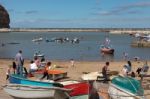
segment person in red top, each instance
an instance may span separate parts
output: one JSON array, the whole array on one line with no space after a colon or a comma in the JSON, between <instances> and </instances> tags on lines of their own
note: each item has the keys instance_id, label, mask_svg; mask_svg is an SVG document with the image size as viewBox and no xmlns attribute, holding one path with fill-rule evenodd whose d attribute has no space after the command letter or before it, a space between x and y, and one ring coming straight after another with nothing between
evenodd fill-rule
<instances>
[{"instance_id":1,"label":"person in red top","mask_svg":"<svg viewBox=\"0 0 150 99\"><path fill-rule=\"evenodd\" d=\"M47 62L46 66L45 66L43 75L40 80L44 79L46 76L48 81L49 77L48 70L52 69L51 68L51 62Z\"/></svg>"}]
</instances>

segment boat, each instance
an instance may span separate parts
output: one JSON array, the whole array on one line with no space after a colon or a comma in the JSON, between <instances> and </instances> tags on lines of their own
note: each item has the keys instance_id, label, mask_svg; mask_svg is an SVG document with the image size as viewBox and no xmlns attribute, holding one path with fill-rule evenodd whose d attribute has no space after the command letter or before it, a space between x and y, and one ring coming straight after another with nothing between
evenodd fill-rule
<instances>
[{"instance_id":1,"label":"boat","mask_svg":"<svg viewBox=\"0 0 150 99\"><path fill-rule=\"evenodd\" d=\"M112 99L145 99L144 94L144 90L141 85L139 81L131 77L129 77L119 76L121 75L114 77L111 82L109 86L108 91L109 94Z\"/></svg>"},{"instance_id":2,"label":"boat","mask_svg":"<svg viewBox=\"0 0 150 99\"><path fill-rule=\"evenodd\" d=\"M91 73L83 74L81 77L82 80L88 80L86 81L91 80L97 80L98 75L100 77L104 76L101 74L103 73L97 72L89 72Z\"/></svg>"},{"instance_id":3,"label":"boat","mask_svg":"<svg viewBox=\"0 0 150 99\"><path fill-rule=\"evenodd\" d=\"M45 99L48 95L46 90L49 90L49 97L59 97L63 95L63 97L70 97L68 98L71 99L88 99L89 95L89 93L90 85L86 82L80 82L74 81L62 82L62 84L58 82L59 83L53 82L45 82L29 80L25 78L20 77L15 75L10 75L9 82L10 80L10 85L7 85L4 89L7 93L14 97L21 98L26 98L30 99L30 98L34 99L38 99L37 97L44 99L45 96ZM33 93L34 92L33 96L29 94ZM63 99L63 98L55 98L58 99ZM42 93L38 93L39 90ZM22 93L27 93L25 94L20 94ZM37 92L38 94L38 95L36 94ZM39 95L42 94L44 95ZM35 94L37 95L34 95ZM28 96L29 95L31 96ZM65 99L67 98L64 98Z\"/></svg>"},{"instance_id":4,"label":"boat","mask_svg":"<svg viewBox=\"0 0 150 99\"><path fill-rule=\"evenodd\" d=\"M72 89L72 90L69 94L69 95L71 98L69 99L89 99L89 92L91 88L91 85L87 82L74 82L66 85L64 85L64 88L68 89Z\"/></svg>"},{"instance_id":5,"label":"boat","mask_svg":"<svg viewBox=\"0 0 150 99\"><path fill-rule=\"evenodd\" d=\"M44 40L43 39L41 36L40 38L36 38L31 41L35 42L39 42Z\"/></svg>"},{"instance_id":6,"label":"boat","mask_svg":"<svg viewBox=\"0 0 150 99\"><path fill-rule=\"evenodd\" d=\"M45 82L33 80L28 79L24 77L22 77L16 74L11 74L9 77L9 83L14 84L19 84L31 86L45 87L49 88L54 87L63 87L63 85L59 84L60 83L50 82Z\"/></svg>"},{"instance_id":7,"label":"boat","mask_svg":"<svg viewBox=\"0 0 150 99\"><path fill-rule=\"evenodd\" d=\"M103 43L100 48L100 52L104 55L105 54L112 54L113 56L115 49L114 51L114 47L113 49L112 46L110 44L110 40L107 36L105 39L104 45Z\"/></svg>"},{"instance_id":8,"label":"boat","mask_svg":"<svg viewBox=\"0 0 150 99\"><path fill-rule=\"evenodd\" d=\"M34 53L34 57L44 57L44 54L43 54L39 51Z\"/></svg>"},{"instance_id":9,"label":"boat","mask_svg":"<svg viewBox=\"0 0 150 99\"><path fill-rule=\"evenodd\" d=\"M84 74L80 77L82 78L80 79L88 81L91 80L95 81L96 80L100 80L98 81L103 80L104 80L104 78L101 72L89 72L91 73ZM116 71L109 71L107 72L108 76L112 76L118 75L118 72ZM110 77L110 78L111 78L112 77Z\"/></svg>"},{"instance_id":10,"label":"boat","mask_svg":"<svg viewBox=\"0 0 150 99\"><path fill-rule=\"evenodd\" d=\"M103 54L114 54L114 50L115 51L113 48L104 46L105 45L101 45L100 52Z\"/></svg>"},{"instance_id":11,"label":"boat","mask_svg":"<svg viewBox=\"0 0 150 99\"><path fill-rule=\"evenodd\" d=\"M4 91L8 93L11 96L18 99L18 98L21 99L19 98L23 99L21 98L26 99L47 99L55 97L57 97L57 99L65 99L69 97L71 97L67 94L71 91L70 89L66 89L57 87L50 87L52 88L45 87L31 86L19 84L8 84L6 85L5 85L3 89L4 89Z\"/></svg>"},{"instance_id":12,"label":"boat","mask_svg":"<svg viewBox=\"0 0 150 99\"><path fill-rule=\"evenodd\" d=\"M54 80L54 81L60 79L68 77L67 76L67 72L61 70L52 69L48 70L49 78L49 79ZM39 70L35 72L34 71L34 76L36 77L40 77L43 76L44 70L45 69L40 69L42 70Z\"/></svg>"}]
</instances>

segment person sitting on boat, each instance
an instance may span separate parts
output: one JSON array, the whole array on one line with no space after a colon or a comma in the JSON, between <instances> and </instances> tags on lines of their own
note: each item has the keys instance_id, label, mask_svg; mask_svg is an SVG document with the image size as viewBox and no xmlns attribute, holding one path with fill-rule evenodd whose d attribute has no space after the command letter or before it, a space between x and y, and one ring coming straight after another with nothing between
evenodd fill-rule
<instances>
[{"instance_id":1,"label":"person sitting on boat","mask_svg":"<svg viewBox=\"0 0 150 99\"><path fill-rule=\"evenodd\" d=\"M51 68L51 62L50 61L48 62L47 63L45 67L43 75L40 79L41 80L43 80L46 76L48 81L49 78L49 76L48 72Z\"/></svg>"},{"instance_id":2,"label":"person sitting on boat","mask_svg":"<svg viewBox=\"0 0 150 99\"><path fill-rule=\"evenodd\" d=\"M40 68L40 60L36 55L34 58L34 62L38 68L39 66Z\"/></svg>"},{"instance_id":3,"label":"person sitting on boat","mask_svg":"<svg viewBox=\"0 0 150 99\"><path fill-rule=\"evenodd\" d=\"M46 62L44 57L43 56L40 63L40 67L39 68L41 69L45 67L46 66Z\"/></svg>"},{"instance_id":4,"label":"person sitting on boat","mask_svg":"<svg viewBox=\"0 0 150 99\"><path fill-rule=\"evenodd\" d=\"M30 63L29 74L33 74L32 73L37 71L38 69L38 67L34 61L32 60Z\"/></svg>"},{"instance_id":5,"label":"person sitting on boat","mask_svg":"<svg viewBox=\"0 0 150 99\"><path fill-rule=\"evenodd\" d=\"M108 77L107 73L109 64L109 62L106 62L103 68L102 69L102 74L104 78L104 83L108 81Z\"/></svg>"}]
</instances>

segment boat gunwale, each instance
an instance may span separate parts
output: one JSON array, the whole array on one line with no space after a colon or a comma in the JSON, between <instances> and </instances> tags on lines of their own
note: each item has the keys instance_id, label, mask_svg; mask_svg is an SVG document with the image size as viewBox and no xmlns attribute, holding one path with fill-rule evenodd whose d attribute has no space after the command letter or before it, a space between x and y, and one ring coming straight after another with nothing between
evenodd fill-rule
<instances>
[{"instance_id":1,"label":"boat gunwale","mask_svg":"<svg viewBox=\"0 0 150 99\"><path fill-rule=\"evenodd\" d=\"M56 87L45 87L41 86L43 87L39 86L33 86L20 84L7 84L3 86L3 88L12 89L14 89L10 87L26 87L31 88L36 90L39 88L41 88L41 90L47 90L45 89L50 90L55 90L68 91L69 92L73 90L73 89L62 88ZM31 91L32 90L22 89L21 90ZM15 90L17 90L16 88ZM32 91L34 91L33 89ZM38 90L38 91L39 91L40 90Z\"/></svg>"}]
</instances>

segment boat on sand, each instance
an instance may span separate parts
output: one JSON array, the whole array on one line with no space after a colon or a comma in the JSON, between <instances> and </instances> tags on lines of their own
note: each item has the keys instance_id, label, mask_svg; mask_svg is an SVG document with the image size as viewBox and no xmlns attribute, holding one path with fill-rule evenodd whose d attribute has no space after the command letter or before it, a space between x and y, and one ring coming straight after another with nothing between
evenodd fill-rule
<instances>
[{"instance_id":1,"label":"boat on sand","mask_svg":"<svg viewBox=\"0 0 150 99\"><path fill-rule=\"evenodd\" d=\"M141 85L139 81L131 77L127 77L121 76L120 75L118 76L113 78L109 86L108 92L109 94L112 99L145 99L144 94L144 90Z\"/></svg>"},{"instance_id":2,"label":"boat on sand","mask_svg":"<svg viewBox=\"0 0 150 99\"><path fill-rule=\"evenodd\" d=\"M72 90L70 89L68 89L56 87L52 87L50 88L46 87L30 86L19 84L7 84L9 85L5 85L3 89L4 89L5 93L6 92L11 96L15 98L19 98L20 99L20 98L29 99L47 99L51 98L56 97L59 99L65 99L68 97L68 93Z\"/></svg>"}]
</instances>

